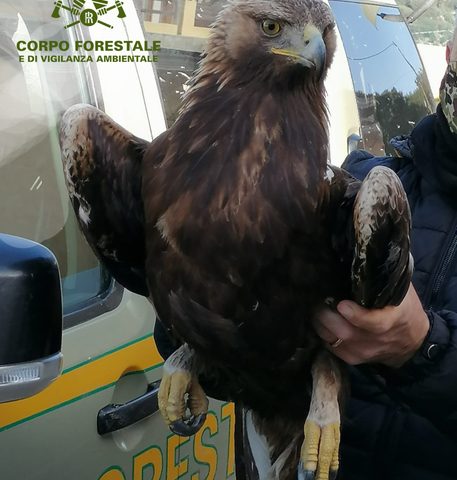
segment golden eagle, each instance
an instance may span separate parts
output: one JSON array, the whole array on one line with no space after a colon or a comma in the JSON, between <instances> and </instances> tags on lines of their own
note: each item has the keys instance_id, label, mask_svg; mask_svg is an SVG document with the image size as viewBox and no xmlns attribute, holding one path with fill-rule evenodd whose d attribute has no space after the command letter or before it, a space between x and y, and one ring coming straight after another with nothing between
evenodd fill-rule
<instances>
[{"instance_id":1,"label":"golden eagle","mask_svg":"<svg viewBox=\"0 0 457 480\"><path fill-rule=\"evenodd\" d=\"M66 112L62 120L60 140L66 177L73 206L84 234L99 258L122 285L151 299L161 321L182 346L166 361L159 399L161 411L175 433L188 434L200 426L208 406L202 383L211 394L237 402L252 411L257 428L269 443L272 478L334 479L338 468L341 375L339 365L314 333L311 322L315 311L332 302L351 297L368 308L400 303L408 288L412 269L409 250L409 208L402 187L394 173L382 167L373 170L362 184L342 170L328 164L328 127L323 82L335 50L334 22L329 7L320 0L234 0L222 11L211 31L208 46L190 86L174 126L150 143L135 137L94 107L77 105Z\"/></svg>"}]
</instances>

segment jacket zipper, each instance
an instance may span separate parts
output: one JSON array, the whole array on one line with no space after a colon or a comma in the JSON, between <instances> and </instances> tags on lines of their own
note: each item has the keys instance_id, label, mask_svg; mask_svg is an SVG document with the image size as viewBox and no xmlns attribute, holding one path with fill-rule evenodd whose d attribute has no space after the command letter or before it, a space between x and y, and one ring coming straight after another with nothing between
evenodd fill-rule
<instances>
[{"instance_id":1,"label":"jacket zipper","mask_svg":"<svg viewBox=\"0 0 457 480\"><path fill-rule=\"evenodd\" d=\"M441 265L437 273L435 274L429 299L428 304L429 307L433 307L438 298L438 296L445 281L449 272L449 270L456 256L457 252L457 229L456 225L457 221L455 219L453 227L453 235L452 240L448 246L446 250L445 254L442 258Z\"/></svg>"}]
</instances>

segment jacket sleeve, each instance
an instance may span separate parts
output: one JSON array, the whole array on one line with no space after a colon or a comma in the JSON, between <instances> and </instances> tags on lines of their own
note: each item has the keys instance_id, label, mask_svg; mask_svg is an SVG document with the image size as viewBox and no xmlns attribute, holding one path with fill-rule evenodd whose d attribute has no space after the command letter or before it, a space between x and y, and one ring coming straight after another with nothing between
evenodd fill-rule
<instances>
[{"instance_id":1,"label":"jacket sleeve","mask_svg":"<svg viewBox=\"0 0 457 480\"><path fill-rule=\"evenodd\" d=\"M445 310L439 312L427 311L430 322L430 330L421 347L412 359L399 369L392 369L384 372L384 377L389 388L395 396L417 413L427 418L441 430L457 439L457 313Z\"/></svg>"},{"instance_id":2,"label":"jacket sleeve","mask_svg":"<svg viewBox=\"0 0 457 480\"><path fill-rule=\"evenodd\" d=\"M385 166L390 168L395 171L399 170L401 163L401 158L389 156L381 157L377 157L364 150L356 150L349 154L341 166L346 171L359 180L363 181L366 176L370 171L370 170L376 166Z\"/></svg>"},{"instance_id":3,"label":"jacket sleeve","mask_svg":"<svg viewBox=\"0 0 457 480\"><path fill-rule=\"evenodd\" d=\"M455 157L457 154L457 134L451 131L447 117L444 112L441 104L438 104L436 112L435 132L437 153L448 162L455 161ZM452 164L446 165L452 172Z\"/></svg>"}]
</instances>

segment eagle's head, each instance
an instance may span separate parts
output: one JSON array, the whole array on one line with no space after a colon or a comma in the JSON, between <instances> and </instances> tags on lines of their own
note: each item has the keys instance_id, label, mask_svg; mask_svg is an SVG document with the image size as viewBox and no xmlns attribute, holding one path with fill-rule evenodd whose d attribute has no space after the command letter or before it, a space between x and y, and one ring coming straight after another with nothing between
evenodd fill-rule
<instances>
[{"instance_id":1,"label":"eagle's head","mask_svg":"<svg viewBox=\"0 0 457 480\"><path fill-rule=\"evenodd\" d=\"M226 84L233 83L238 84L252 80L283 80L285 76L298 76L303 79L307 78L318 82L323 80L333 58L336 44L333 15L328 5L321 0L232 0L220 14L213 27L203 65L213 72L221 76L220 83Z\"/></svg>"}]
</instances>

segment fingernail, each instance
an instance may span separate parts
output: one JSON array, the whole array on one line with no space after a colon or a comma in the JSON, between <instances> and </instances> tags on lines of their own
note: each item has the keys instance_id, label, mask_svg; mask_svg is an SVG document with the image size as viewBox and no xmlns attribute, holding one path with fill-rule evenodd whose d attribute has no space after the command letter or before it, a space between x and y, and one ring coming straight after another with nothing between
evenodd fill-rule
<instances>
[{"instance_id":1,"label":"fingernail","mask_svg":"<svg viewBox=\"0 0 457 480\"><path fill-rule=\"evenodd\" d=\"M340 314L347 319L351 319L353 316L354 315L354 311L352 307L349 304L342 302L339 305L338 303L337 309Z\"/></svg>"}]
</instances>

